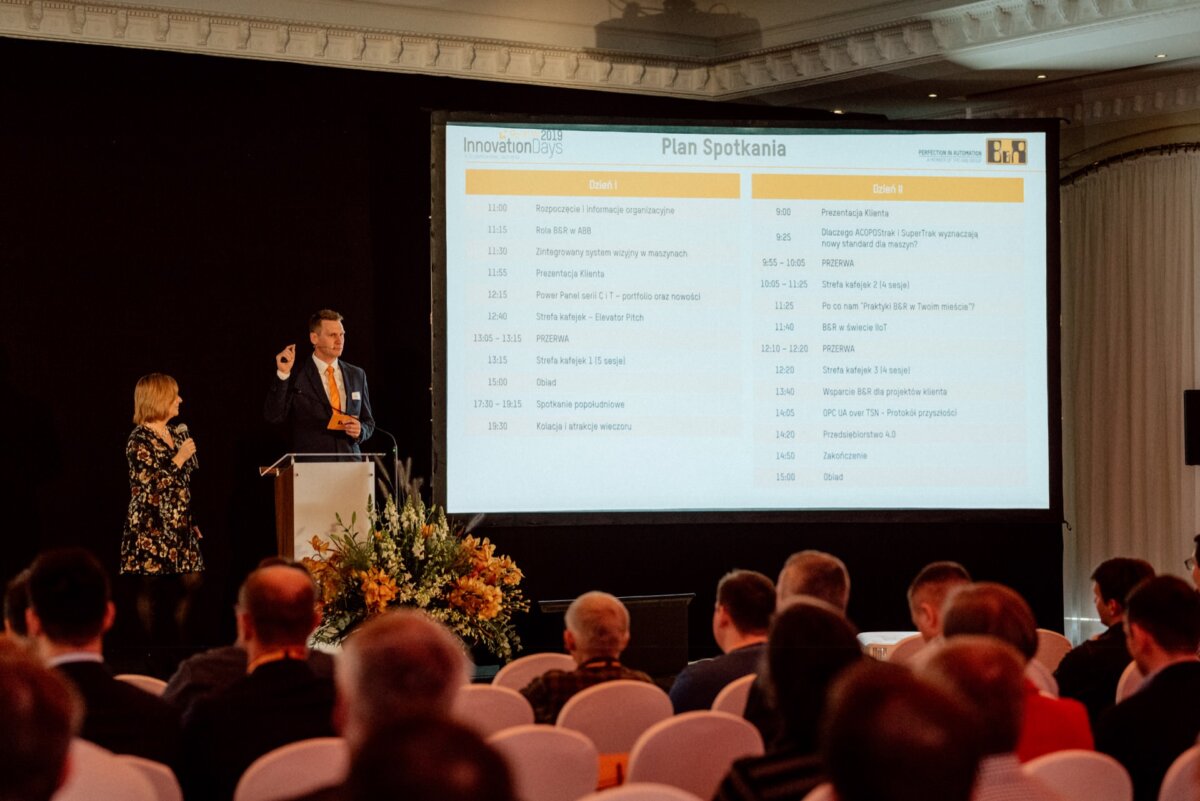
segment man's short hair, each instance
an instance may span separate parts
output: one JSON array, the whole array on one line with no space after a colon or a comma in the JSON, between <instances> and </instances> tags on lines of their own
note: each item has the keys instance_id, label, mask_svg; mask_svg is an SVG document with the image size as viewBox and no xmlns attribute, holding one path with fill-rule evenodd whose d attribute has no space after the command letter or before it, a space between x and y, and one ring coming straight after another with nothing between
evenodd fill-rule
<instances>
[{"instance_id":1,"label":"man's short hair","mask_svg":"<svg viewBox=\"0 0 1200 801\"><path fill-rule=\"evenodd\" d=\"M85 549L75 547L50 550L39 555L31 565L28 588L30 605L39 620L45 636L52 641L74 646L83 646L102 634L110 596L110 588L107 574L98 560Z\"/></svg>"},{"instance_id":2,"label":"man's short hair","mask_svg":"<svg viewBox=\"0 0 1200 801\"><path fill-rule=\"evenodd\" d=\"M277 565L258 569L250 573L239 590L238 609L251 619L257 641L266 646L305 645L314 627L316 595L311 577L304 583L277 581L281 575L291 576L296 571L290 566Z\"/></svg>"},{"instance_id":3,"label":"man's short hair","mask_svg":"<svg viewBox=\"0 0 1200 801\"><path fill-rule=\"evenodd\" d=\"M920 660L918 674L940 687L961 696L975 712L983 750L986 755L1010 753L1015 750L1020 736L1024 703L1024 660L1014 647L996 637L980 635L960 635L934 650L928 659Z\"/></svg>"},{"instance_id":4,"label":"man's short hair","mask_svg":"<svg viewBox=\"0 0 1200 801\"><path fill-rule=\"evenodd\" d=\"M10 630L19 636L24 637L28 636L26 625L25 611L29 606L28 584L30 571L27 567L19 573L7 583L4 598L4 619Z\"/></svg>"},{"instance_id":5,"label":"man's short hair","mask_svg":"<svg viewBox=\"0 0 1200 801\"><path fill-rule=\"evenodd\" d=\"M933 797L943 801L968 801L971 796L981 752L972 713L959 698L913 675L908 669L897 665L867 660L846 670L833 686L822 734L822 748L826 767L838 801L924 801Z\"/></svg>"},{"instance_id":6,"label":"man's short hair","mask_svg":"<svg viewBox=\"0 0 1200 801\"><path fill-rule=\"evenodd\" d=\"M1016 591L1002 584L991 582L981 582L954 588L948 596L943 615L943 634L947 639L960 634L978 634L995 636L1013 646L1028 661L1034 657L1038 648L1038 641L1036 621L1029 605Z\"/></svg>"},{"instance_id":7,"label":"man's short hair","mask_svg":"<svg viewBox=\"0 0 1200 801\"><path fill-rule=\"evenodd\" d=\"M626 643L629 630L629 612L621 601L609 593L593 591L579 596L569 606L565 614L565 626L575 637L578 650L600 655L618 656Z\"/></svg>"},{"instance_id":8,"label":"man's short hair","mask_svg":"<svg viewBox=\"0 0 1200 801\"><path fill-rule=\"evenodd\" d=\"M394 720L361 744L352 755L347 786L350 801L376 801L383 798L395 798L409 801L516 801L512 778L505 759L476 732L457 722L443 718Z\"/></svg>"},{"instance_id":9,"label":"man's short hair","mask_svg":"<svg viewBox=\"0 0 1200 801\"><path fill-rule=\"evenodd\" d=\"M137 425L149 422L166 420L169 416L171 407L178 394L178 384L173 377L159 373L153 373L140 377L135 386L133 422Z\"/></svg>"},{"instance_id":10,"label":"man's short hair","mask_svg":"<svg viewBox=\"0 0 1200 801\"><path fill-rule=\"evenodd\" d=\"M1143 581L1155 575L1155 570L1147 561L1134 558L1119 557L1102 561L1089 577L1096 583L1102 602L1116 601L1123 609L1129 593Z\"/></svg>"},{"instance_id":11,"label":"man's short hair","mask_svg":"<svg viewBox=\"0 0 1200 801\"><path fill-rule=\"evenodd\" d=\"M769 628L776 603L775 586L768 577L759 572L739 569L730 572L721 578L717 586L717 604L724 608L738 632L745 634L765 634Z\"/></svg>"},{"instance_id":12,"label":"man's short hair","mask_svg":"<svg viewBox=\"0 0 1200 801\"><path fill-rule=\"evenodd\" d=\"M1127 598L1126 617L1129 625L1135 624L1148 633L1161 648L1171 654L1195 654L1200 646L1200 593L1186 582L1175 576L1163 575L1144 581Z\"/></svg>"},{"instance_id":13,"label":"man's short hair","mask_svg":"<svg viewBox=\"0 0 1200 801\"><path fill-rule=\"evenodd\" d=\"M72 737L78 731L81 708L66 680L37 662L16 644L0 640L0 731L0 799L7 801L46 801L53 796L63 777L66 758Z\"/></svg>"},{"instance_id":14,"label":"man's short hair","mask_svg":"<svg viewBox=\"0 0 1200 801\"><path fill-rule=\"evenodd\" d=\"M923 601L933 604L940 609L950 589L957 584L971 583L972 579L965 567L955 561L938 561L929 564L922 568L911 583L907 591L907 598L911 610Z\"/></svg>"},{"instance_id":15,"label":"man's short hair","mask_svg":"<svg viewBox=\"0 0 1200 801\"><path fill-rule=\"evenodd\" d=\"M418 715L431 716L447 716L458 691L468 680L469 661L459 640L443 626L423 613L413 610L395 610L378 616L360 625L346 641L335 676L342 694L352 700L355 722L370 731L390 720Z\"/></svg>"},{"instance_id":16,"label":"man's short hair","mask_svg":"<svg viewBox=\"0 0 1200 801\"><path fill-rule=\"evenodd\" d=\"M345 319L339 312L329 309L321 309L310 316L308 323L308 328L310 333L314 333L320 330L322 326L322 322L327 320L337 322L341 322Z\"/></svg>"},{"instance_id":17,"label":"man's short hair","mask_svg":"<svg viewBox=\"0 0 1200 801\"><path fill-rule=\"evenodd\" d=\"M772 704L781 716L785 735L799 747L816 749L815 736L832 681L846 668L862 660L863 656L855 629L835 607L817 599L794 598L774 616L769 632L766 661L766 681Z\"/></svg>"},{"instance_id":18,"label":"man's short hair","mask_svg":"<svg viewBox=\"0 0 1200 801\"><path fill-rule=\"evenodd\" d=\"M818 598L844 611L849 603L850 581L844 562L831 554L815 550L804 550L791 555L783 566L777 584L777 593L780 601L799 595L806 595Z\"/></svg>"}]
</instances>

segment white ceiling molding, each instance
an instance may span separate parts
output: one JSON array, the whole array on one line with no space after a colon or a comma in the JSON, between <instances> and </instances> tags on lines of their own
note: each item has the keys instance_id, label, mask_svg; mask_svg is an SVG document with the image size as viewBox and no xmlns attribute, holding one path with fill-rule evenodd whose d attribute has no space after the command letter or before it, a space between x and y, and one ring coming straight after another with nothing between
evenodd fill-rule
<instances>
[{"instance_id":1,"label":"white ceiling molding","mask_svg":"<svg viewBox=\"0 0 1200 801\"><path fill-rule=\"evenodd\" d=\"M670 53L671 36L662 36L661 58L576 46L548 46L523 40L435 33L438 19L435 10L341 0L258 0L178 0L176 7L132 0L120 3L74 3L45 0L0 0L0 35L284 61L377 70L717 100L761 98L770 103L775 92L789 105L823 105L884 74L904 74L907 81L1018 68L1031 50L1047 53L1046 59L1061 57L1078 38L1088 54L1103 48L1105 38L1127 42L1167 28L1184 34L1199 29L1200 3L1186 0L1024 0L959 4L911 2L913 16L794 43L709 58ZM517 36L523 23L545 40L554 24L525 19L493 30ZM444 30L479 31L484 15L465 23L466 14L456 11ZM580 43L588 26L574 21L566 39ZM1094 115L1096 110L1072 103L1062 116ZM843 26L872 19L864 12L841 19ZM1178 102L1172 98L1140 100L1135 105ZM713 53L729 50L729 42L714 42ZM768 39L775 42L784 26L773 26ZM406 21L418 26L420 31L396 27ZM1186 103L1194 102L1195 89L1184 92ZM963 116L961 105L943 116ZM935 109L925 109L920 116L938 116Z\"/></svg>"}]
</instances>

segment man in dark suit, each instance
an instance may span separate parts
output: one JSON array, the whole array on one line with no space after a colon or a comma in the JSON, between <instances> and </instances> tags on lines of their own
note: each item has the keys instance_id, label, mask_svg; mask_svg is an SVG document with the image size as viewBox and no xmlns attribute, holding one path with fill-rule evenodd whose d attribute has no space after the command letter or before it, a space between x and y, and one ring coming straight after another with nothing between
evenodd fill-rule
<instances>
[{"instance_id":1,"label":"man in dark suit","mask_svg":"<svg viewBox=\"0 0 1200 801\"><path fill-rule=\"evenodd\" d=\"M1101 622L1108 627L1104 632L1078 646L1065 655L1054 673L1061 697L1073 698L1085 703L1094 727L1102 713L1113 706L1119 679L1131 660L1125 641L1125 599L1139 583L1154 576L1155 571L1149 563L1141 559L1118 557L1103 561L1092 574L1095 606Z\"/></svg>"},{"instance_id":2,"label":"man in dark suit","mask_svg":"<svg viewBox=\"0 0 1200 801\"><path fill-rule=\"evenodd\" d=\"M244 582L239 593L237 616L239 636L248 656L247 674L227 687L197 700L184 720L179 777L187 798L196 801L218 801L231 798L239 777L254 760L275 748L300 740L334 735L332 720L334 689L332 679L315 675L307 660L306 640L319 622L314 584L309 577L291 567L279 565L256 569Z\"/></svg>"},{"instance_id":3,"label":"man in dark suit","mask_svg":"<svg viewBox=\"0 0 1200 801\"><path fill-rule=\"evenodd\" d=\"M1200 595L1184 581L1174 576L1159 576L1145 582L1132 592L1126 603L1126 637L1130 653L1146 679L1138 691L1103 715L1097 729L1096 748L1113 756L1123 764L1133 780L1135 801L1155 801L1165 772L1177 757L1195 743L1200 730L1200 663L1197 659L1197 650L1200 645Z\"/></svg>"},{"instance_id":4,"label":"man in dark suit","mask_svg":"<svg viewBox=\"0 0 1200 801\"><path fill-rule=\"evenodd\" d=\"M366 376L363 370L339 359L346 343L342 314L323 308L309 319L310 342L313 346L313 356L296 361L296 346L292 343L276 355L277 374L264 405L264 417L272 424L287 424L290 429L292 450L298 453L360 453L360 443L371 437L375 426L370 404Z\"/></svg>"},{"instance_id":5,"label":"man in dark suit","mask_svg":"<svg viewBox=\"0 0 1200 801\"><path fill-rule=\"evenodd\" d=\"M163 700L116 678L102 659L102 636L111 628L115 615L107 575L95 557L80 547L47 551L36 559L31 569L28 587L30 605L26 611L27 629L39 655L77 688L85 703L86 711L80 736L116 753L132 754L167 764L175 762L180 728L176 711Z\"/></svg>"}]
</instances>

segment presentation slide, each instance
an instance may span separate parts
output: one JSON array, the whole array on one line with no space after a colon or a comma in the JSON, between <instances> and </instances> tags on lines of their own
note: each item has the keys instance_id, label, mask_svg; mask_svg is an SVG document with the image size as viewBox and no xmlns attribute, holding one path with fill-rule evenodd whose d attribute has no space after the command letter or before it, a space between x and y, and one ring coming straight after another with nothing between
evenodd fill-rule
<instances>
[{"instance_id":1,"label":"presentation slide","mask_svg":"<svg viewBox=\"0 0 1200 801\"><path fill-rule=\"evenodd\" d=\"M441 445L446 508L453 513L626 512L796 510L1045 509L1049 507L1046 138L1045 132L514 124L447 121L444 127L444 332L444 441Z\"/></svg>"}]
</instances>

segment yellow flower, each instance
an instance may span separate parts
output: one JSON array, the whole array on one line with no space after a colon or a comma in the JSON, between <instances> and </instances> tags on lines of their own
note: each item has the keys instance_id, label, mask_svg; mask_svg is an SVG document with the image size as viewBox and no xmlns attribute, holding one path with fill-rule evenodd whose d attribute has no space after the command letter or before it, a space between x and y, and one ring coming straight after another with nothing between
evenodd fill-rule
<instances>
[{"instance_id":1,"label":"yellow flower","mask_svg":"<svg viewBox=\"0 0 1200 801\"><path fill-rule=\"evenodd\" d=\"M490 585L475 577L467 576L458 578L449 596L450 604L460 609L466 614L484 620L496 617L501 610L503 594L499 588Z\"/></svg>"},{"instance_id":2,"label":"yellow flower","mask_svg":"<svg viewBox=\"0 0 1200 801\"><path fill-rule=\"evenodd\" d=\"M357 575L361 580L361 585L368 614L376 614L382 612L386 609L389 602L395 599L398 589L395 581L379 568L373 568L367 571L358 571Z\"/></svg>"},{"instance_id":3,"label":"yellow flower","mask_svg":"<svg viewBox=\"0 0 1200 801\"><path fill-rule=\"evenodd\" d=\"M431 536L433 532L434 528L430 522L421 527L420 533L423 538L427 538Z\"/></svg>"}]
</instances>

